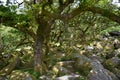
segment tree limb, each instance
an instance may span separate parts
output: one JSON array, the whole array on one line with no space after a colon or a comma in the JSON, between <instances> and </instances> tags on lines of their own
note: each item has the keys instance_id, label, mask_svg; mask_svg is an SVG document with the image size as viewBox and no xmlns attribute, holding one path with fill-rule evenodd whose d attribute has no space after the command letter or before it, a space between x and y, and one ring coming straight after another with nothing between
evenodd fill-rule
<instances>
[{"instance_id":1,"label":"tree limb","mask_svg":"<svg viewBox=\"0 0 120 80\"><path fill-rule=\"evenodd\" d=\"M114 21L120 24L120 16L117 15L113 13L109 10L104 9L97 7L92 7L85 10L90 11L92 11L90 12L101 14L101 15L110 19L113 21Z\"/></svg>"},{"instance_id":2,"label":"tree limb","mask_svg":"<svg viewBox=\"0 0 120 80\"><path fill-rule=\"evenodd\" d=\"M29 35L35 40L35 38L36 34L34 33L32 29L25 28L25 26L21 27L20 26L14 27L16 26L9 26L23 32L24 33L25 33Z\"/></svg>"},{"instance_id":3,"label":"tree limb","mask_svg":"<svg viewBox=\"0 0 120 80\"><path fill-rule=\"evenodd\" d=\"M60 16L64 18L62 19L67 18L65 19L69 20L83 12L88 11L99 14L102 14L100 15L108 18L111 20L116 22L120 24L120 16L117 15L113 13L109 10L104 9L99 7L89 7L84 9L81 7L80 7L76 9L69 14L65 16L64 15Z\"/></svg>"}]
</instances>

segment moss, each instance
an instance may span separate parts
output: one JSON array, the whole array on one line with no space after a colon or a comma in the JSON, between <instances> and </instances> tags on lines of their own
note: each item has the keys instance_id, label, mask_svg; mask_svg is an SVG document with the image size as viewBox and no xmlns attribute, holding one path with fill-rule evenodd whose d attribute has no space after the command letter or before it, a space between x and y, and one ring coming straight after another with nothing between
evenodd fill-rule
<instances>
[{"instance_id":1,"label":"moss","mask_svg":"<svg viewBox=\"0 0 120 80\"><path fill-rule=\"evenodd\" d=\"M87 76L90 72L92 68L90 64L91 63L85 62L81 65L76 65L76 69L79 73L80 74L84 76Z\"/></svg>"}]
</instances>

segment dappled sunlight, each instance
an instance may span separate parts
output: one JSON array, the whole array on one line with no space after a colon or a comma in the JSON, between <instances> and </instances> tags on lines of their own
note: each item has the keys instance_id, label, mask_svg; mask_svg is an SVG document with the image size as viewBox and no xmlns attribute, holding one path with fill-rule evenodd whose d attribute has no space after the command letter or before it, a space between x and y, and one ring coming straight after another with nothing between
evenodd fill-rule
<instances>
[{"instance_id":1,"label":"dappled sunlight","mask_svg":"<svg viewBox=\"0 0 120 80\"><path fill-rule=\"evenodd\" d=\"M4 0L0 0L0 80L119 80L120 76L120 13L119 4L118 0L60 0Z\"/></svg>"}]
</instances>

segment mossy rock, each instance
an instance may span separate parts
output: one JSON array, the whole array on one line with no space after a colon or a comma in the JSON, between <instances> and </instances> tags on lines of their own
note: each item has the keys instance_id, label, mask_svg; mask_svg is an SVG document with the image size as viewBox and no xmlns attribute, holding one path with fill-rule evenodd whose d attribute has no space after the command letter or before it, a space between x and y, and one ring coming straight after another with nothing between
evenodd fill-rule
<instances>
[{"instance_id":1,"label":"mossy rock","mask_svg":"<svg viewBox=\"0 0 120 80\"><path fill-rule=\"evenodd\" d=\"M13 72L9 75L8 79L9 77L9 80L35 80L35 78L27 72L23 72L19 70L16 70L12 71Z\"/></svg>"},{"instance_id":2,"label":"mossy rock","mask_svg":"<svg viewBox=\"0 0 120 80\"><path fill-rule=\"evenodd\" d=\"M74 66L75 70L81 74L81 75L86 76L88 75L92 68L92 67L87 57L86 57L82 55L80 57L76 59Z\"/></svg>"},{"instance_id":3,"label":"mossy rock","mask_svg":"<svg viewBox=\"0 0 120 80\"><path fill-rule=\"evenodd\" d=\"M120 59L116 57L114 57L105 61L104 65L107 69L112 70L115 68L119 68L120 64L119 61L120 63Z\"/></svg>"}]
</instances>

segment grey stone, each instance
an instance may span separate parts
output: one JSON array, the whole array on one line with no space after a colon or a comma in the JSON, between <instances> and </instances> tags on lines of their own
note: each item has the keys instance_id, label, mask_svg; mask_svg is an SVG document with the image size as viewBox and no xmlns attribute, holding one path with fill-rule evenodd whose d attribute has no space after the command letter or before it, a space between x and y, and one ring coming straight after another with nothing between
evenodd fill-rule
<instances>
[{"instance_id":1,"label":"grey stone","mask_svg":"<svg viewBox=\"0 0 120 80\"><path fill-rule=\"evenodd\" d=\"M79 75L72 74L74 75L67 75L56 78L55 80L79 80Z\"/></svg>"},{"instance_id":2,"label":"grey stone","mask_svg":"<svg viewBox=\"0 0 120 80\"><path fill-rule=\"evenodd\" d=\"M92 69L88 77L89 80L120 80L115 76L117 75L115 75L111 72L104 68L102 64L101 65L100 61L96 60L91 60Z\"/></svg>"}]
</instances>

